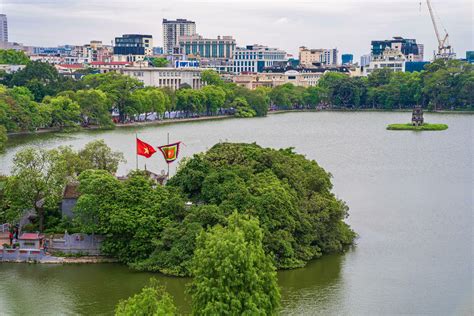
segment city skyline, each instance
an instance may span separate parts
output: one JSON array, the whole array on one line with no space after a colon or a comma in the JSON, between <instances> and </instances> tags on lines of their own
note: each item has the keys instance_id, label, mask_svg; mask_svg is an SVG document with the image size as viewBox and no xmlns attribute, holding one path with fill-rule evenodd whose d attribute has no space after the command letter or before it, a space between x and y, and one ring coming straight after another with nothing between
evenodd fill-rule
<instances>
[{"instance_id":1,"label":"city skyline","mask_svg":"<svg viewBox=\"0 0 474 316\"><path fill-rule=\"evenodd\" d=\"M115 37L128 33L152 34L155 46L162 46L162 19L185 18L196 22L197 33L210 37L221 35L231 35L236 39L238 47L256 43L280 48L297 57L298 46L306 46L312 48L338 48L340 53L352 53L356 61L363 54L370 53L370 41L377 39L389 39L393 36L412 38L425 45L425 59L430 59L436 46L436 40L425 2L416 1L406 0L395 2L383 0L377 1L340 1L336 4L329 1L301 1L289 3L278 1L261 0L236 2L229 0L217 1L211 0L195 2L187 1L175 1L171 4L167 2L146 0L134 2L119 0L104 2L94 0L66 1L48 0L2 0L0 10L9 17L9 37L11 41L37 46L55 46L65 44L83 45L91 40L101 40L108 45ZM472 50L472 32L470 28L472 5L469 1L456 0L449 3L433 2L438 14L450 35L451 43L459 57L463 56L466 50Z\"/></svg>"}]
</instances>

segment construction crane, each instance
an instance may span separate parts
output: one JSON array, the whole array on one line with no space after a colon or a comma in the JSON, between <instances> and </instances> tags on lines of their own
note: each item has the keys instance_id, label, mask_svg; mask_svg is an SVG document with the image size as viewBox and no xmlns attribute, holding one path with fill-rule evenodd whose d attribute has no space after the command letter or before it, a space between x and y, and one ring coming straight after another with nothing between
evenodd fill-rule
<instances>
[{"instance_id":1,"label":"construction crane","mask_svg":"<svg viewBox=\"0 0 474 316\"><path fill-rule=\"evenodd\" d=\"M443 26L444 33L445 33L444 37L441 37L436 21L435 15L430 0L426 0L430 15L435 32L437 38L438 44L437 52L434 55L434 59L451 59L455 58L455 54L452 49L449 43L449 35L447 31Z\"/></svg>"}]
</instances>

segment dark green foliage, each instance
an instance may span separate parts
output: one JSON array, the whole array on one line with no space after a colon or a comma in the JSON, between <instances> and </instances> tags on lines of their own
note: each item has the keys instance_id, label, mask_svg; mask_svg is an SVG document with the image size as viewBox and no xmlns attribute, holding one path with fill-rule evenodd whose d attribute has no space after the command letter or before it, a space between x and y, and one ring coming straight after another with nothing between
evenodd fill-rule
<instances>
[{"instance_id":1,"label":"dark green foliage","mask_svg":"<svg viewBox=\"0 0 474 316\"><path fill-rule=\"evenodd\" d=\"M165 224L171 220L176 220L176 216L181 213L185 204L174 191L155 184L142 172L133 172L127 180L121 181L106 171L98 170L86 170L79 175L81 196L78 201L75 211L78 223L82 226L85 231L100 233L106 236L102 249L105 253L118 258L123 263L134 263L147 259L156 247L155 240L160 234Z\"/></svg>"},{"instance_id":2,"label":"dark green foliage","mask_svg":"<svg viewBox=\"0 0 474 316\"><path fill-rule=\"evenodd\" d=\"M24 65L28 64L30 60L29 59L27 55L22 51L17 51L13 49L6 49L8 50L1 49L0 52L0 64L22 65Z\"/></svg>"},{"instance_id":3,"label":"dark green foliage","mask_svg":"<svg viewBox=\"0 0 474 316\"><path fill-rule=\"evenodd\" d=\"M114 72L109 72L104 74L89 75L85 76L82 80L85 86L103 91L109 96L112 101L112 105L119 111L120 117L120 121L123 122L131 116L129 115L137 113L133 105L132 94L135 90L143 87L143 83L131 77Z\"/></svg>"},{"instance_id":4,"label":"dark green foliage","mask_svg":"<svg viewBox=\"0 0 474 316\"><path fill-rule=\"evenodd\" d=\"M281 150L265 149L253 144L234 144L225 143L216 145L204 154L198 154L184 164L170 181L168 185L177 187L194 202L217 206L221 211L220 215L227 216L234 210L257 217L264 232L263 244L266 252L273 255L278 268L290 268L304 265L307 261L326 253L343 250L344 246L352 243L355 235L342 220L347 217L347 206L330 192L332 188L330 177L316 162L307 160L304 156L293 153L291 149Z\"/></svg>"},{"instance_id":5,"label":"dark green foliage","mask_svg":"<svg viewBox=\"0 0 474 316\"><path fill-rule=\"evenodd\" d=\"M32 61L27 64L25 68L16 72L4 76L3 80L6 85L10 87L19 86L26 87L33 95L35 101L39 102L46 96L55 96L58 92L66 90L74 90L80 86L77 81L72 80L72 79L60 76L55 68L50 64L37 61Z\"/></svg>"},{"instance_id":6,"label":"dark green foliage","mask_svg":"<svg viewBox=\"0 0 474 316\"><path fill-rule=\"evenodd\" d=\"M266 255L262 245L263 234L258 221L247 216L235 213L230 216L227 228L219 225L212 228L207 232L201 232L198 238L194 258L192 264L192 270L194 277L191 288L193 315L273 315L277 314L280 301L280 297L275 268L270 257Z\"/></svg>"},{"instance_id":7,"label":"dark green foliage","mask_svg":"<svg viewBox=\"0 0 474 316\"><path fill-rule=\"evenodd\" d=\"M150 284L144 287L141 292L125 300L121 300L118 304L115 311L115 316L171 316L177 314L177 309L172 298L165 290L165 288L159 285L157 279L150 279Z\"/></svg>"},{"instance_id":8,"label":"dark green foliage","mask_svg":"<svg viewBox=\"0 0 474 316\"><path fill-rule=\"evenodd\" d=\"M160 58L152 57L154 58L150 58L150 64L154 67L167 67L169 63L167 59L165 58Z\"/></svg>"},{"instance_id":9,"label":"dark green foliage","mask_svg":"<svg viewBox=\"0 0 474 316\"><path fill-rule=\"evenodd\" d=\"M219 86L223 84L223 82L219 75L216 71L212 70L204 70L201 75L202 81L208 85L214 85Z\"/></svg>"},{"instance_id":10,"label":"dark green foliage","mask_svg":"<svg viewBox=\"0 0 474 316\"><path fill-rule=\"evenodd\" d=\"M234 101L229 106L235 109L235 116L244 118L248 117L252 117L256 116L256 112L250 107L246 99L242 97L238 97L234 99Z\"/></svg>"},{"instance_id":11,"label":"dark green foliage","mask_svg":"<svg viewBox=\"0 0 474 316\"><path fill-rule=\"evenodd\" d=\"M4 151L5 146L8 139L7 134L6 128L2 125L0 125L0 153Z\"/></svg>"}]
</instances>

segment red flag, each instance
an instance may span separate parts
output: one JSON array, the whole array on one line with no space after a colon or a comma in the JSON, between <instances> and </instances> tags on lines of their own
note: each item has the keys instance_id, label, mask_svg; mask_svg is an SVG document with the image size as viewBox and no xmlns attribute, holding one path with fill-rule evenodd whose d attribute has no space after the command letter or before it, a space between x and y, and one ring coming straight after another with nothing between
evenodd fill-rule
<instances>
[{"instance_id":1,"label":"red flag","mask_svg":"<svg viewBox=\"0 0 474 316\"><path fill-rule=\"evenodd\" d=\"M137 138L136 137L137 143L137 155L141 155L147 157L145 158L150 158L156 151L152 146L144 142Z\"/></svg>"},{"instance_id":2,"label":"red flag","mask_svg":"<svg viewBox=\"0 0 474 316\"><path fill-rule=\"evenodd\" d=\"M162 153L165 159L168 164L174 161L178 158L179 150L179 146L181 142L177 142L177 143L170 144L158 147Z\"/></svg>"}]
</instances>

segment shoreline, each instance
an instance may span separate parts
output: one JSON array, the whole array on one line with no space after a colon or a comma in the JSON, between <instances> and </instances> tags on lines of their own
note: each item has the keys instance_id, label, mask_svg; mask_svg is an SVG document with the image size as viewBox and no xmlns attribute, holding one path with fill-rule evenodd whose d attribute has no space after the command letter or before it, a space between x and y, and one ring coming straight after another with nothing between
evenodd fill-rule
<instances>
[{"instance_id":1,"label":"shoreline","mask_svg":"<svg viewBox=\"0 0 474 316\"><path fill-rule=\"evenodd\" d=\"M119 263L118 259L108 257L100 256L93 256L71 257L65 257L47 256L46 258L37 260L35 259L0 259L0 263L16 263L39 264L90 264L111 263Z\"/></svg>"},{"instance_id":2,"label":"shoreline","mask_svg":"<svg viewBox=\"0 0 474 316\"><path fill-rule=\"evenodd\" d=\"M59 128L49 128L39 129L35 131L24 131L7 133L8 138L27 135L31 135L51 133L70 133L82 131L101 131L112 130L115 128L126 128L147 126L162 125L185 123L193 122L217 120L232 119L236 119L237 117L230 115L221 115L217 116L209 116L173 119L126 123L118 123L112 128L101 128L95 125L92 125L88 127L79 127L70 131ZM272 115L288 113L315 112L381 112L388 113L392 112L397 113L409 113L413 111L409 109L396 109L392 110L374 109L325 109L321 110L315 109L290 109L286 110L282 110L268 111L267 116ZM442 111L425 111L425 113L434 114L474 115L474 111L454 111L444 110Z\"/></svg>"}]
</instances>

